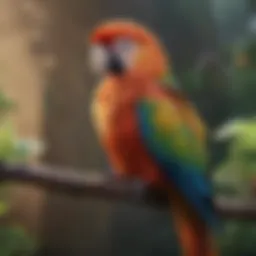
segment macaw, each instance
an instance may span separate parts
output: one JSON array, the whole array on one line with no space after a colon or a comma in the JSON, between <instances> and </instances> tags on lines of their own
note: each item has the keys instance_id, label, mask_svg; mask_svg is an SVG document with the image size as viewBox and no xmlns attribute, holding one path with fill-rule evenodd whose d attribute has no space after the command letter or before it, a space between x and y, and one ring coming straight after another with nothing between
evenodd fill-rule
<instances>
[{"instance_id":1,"label":"macaw","mask_svg":"<svg viewBox=\"0 0 256 256\"><path fill-rule=\"evenodd\" d=\"M211 184L205 174L207 163L206 128L193 106L177 86L164 48L159 39L148 29L134 21L114 19L104 22L96 27L92 32L89 39L90 46L89 57L93 70L100 74L101 80L95 90L91 107L92 120L100 141L116 174L122 176L139 179L148 184L164 188L169 197L173 218L184 255L189 256L218 256L215 240L215 227L218 221L212 200L212 189Z\"/></svg>"}]
</instances>

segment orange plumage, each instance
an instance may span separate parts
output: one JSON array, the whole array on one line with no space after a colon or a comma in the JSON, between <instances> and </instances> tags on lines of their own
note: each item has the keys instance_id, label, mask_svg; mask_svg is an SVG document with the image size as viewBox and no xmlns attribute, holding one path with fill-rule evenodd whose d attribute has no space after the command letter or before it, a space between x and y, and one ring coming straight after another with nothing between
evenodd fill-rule
<instances>
[{"instance_id":1,"label":"orange plumage","mask_svg":"<svg viewBox=\"0 0 256 256\"><path fill-rule=\"evenodd\" d=\"M205 129L199 117L187 99L174 89L167 91L161 83L163 76L169 71L169 64L164 50L157 38L151 32L134 22L117 20L101 24L93 32L90 39L92 44L108 46L113 54L113 45L122 37L136 42L135 55L132 65L123 72L117 69L118 73L108 73L95 91L92 106L92 117L101 142L115 171L120 175L127 175L131 177L137 177L151 184L164 186L169 193L174 218L183 250L185 256L218 256L217 252L213 244L213 238L208 226L203 218L207 215L202 215L191 205L175 180L167 178L163 167L159 163L157 153L154 149L145 146L145 142L142 138L142 129L150 145L157 140L167 144L156 144L168 151L172 145L168 144L169 134L176 131L178 135L173 140L173 145L181 151L176 156L184 157L190 149L182 145L190 145L191 149L191 156L189 155L183 160L204 168L205 162L205 156L204 151L206 143ZM186 126L196 142L189 144L187 135L181 135L180 131ZM140 103L140 112L142 123L138 123L138 103ZM152 135L149 134L148 126L152 129ZM162 158L168 153L163 151ZM145 122L150 122L147 126L143 126ZM152 154L152 149L156 154ZM153 123L160 126L154 126ZM163 136L167 136L165 140Z\"/></svg>"},{"instance_id":2,"label":"orange plumage","mask_svg":"<svg viewBox=\"0 0 256 256\"><path fill-rule=\"evenodd\" d=\"M93 117L97 119L95 121L99 133L100 139L116 172L123 176L140 176L142 179L151 183L156 183L161 180L159 176L161 173L147 153L141 142L140 135L138 132L136 120L133 113L133 104L143 91L141 85L141 79L138 80L139 86L133 87L128 86L131 82L135 82L133 78L129 79L130 78L123 79L109 78L100 86L95 96L93 106ZM147 168L142 168L138 165L144 165ZM122 87L120 87L120 83L122 83ZM143 82L142 84L148 84Z\"/></svg>"},{"instance_id":3,"label":"orange plumage","mask_svg":"<svg viewBox=\"0 0 256 256\"><path fill-rule=\"evenodd\" d=\"M135 63L132 70L137 73L142 73L155 79L161 79L164 74L168 71L168 61L167 57L163 53L164 50L163 47L154 35L143 27L136 23L131 21L116 20L114 21L106 22L98 26L93 32L90 37L91 44L104 43L110 43L115 40L123 37L128 39L135 40L139 42L138 47L138 55Z\"/></svg>"}]
</instances>

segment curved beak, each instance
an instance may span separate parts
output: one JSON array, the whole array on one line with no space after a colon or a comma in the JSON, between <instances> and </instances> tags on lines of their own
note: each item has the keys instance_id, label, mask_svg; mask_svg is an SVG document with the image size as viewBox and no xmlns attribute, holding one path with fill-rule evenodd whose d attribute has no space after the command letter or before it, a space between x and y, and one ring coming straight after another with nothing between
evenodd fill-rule
<instances>
[{"instance_id":1,"label":"curved beak","mask_svg":"<svg viewBox=\"0 0 256 256\"><path fill-rule=\"evenodd\" d=\"M92 46L89 52L89 57L90 65L92 69L96 73L101 74L108 73L117 76L119 76L123 74L125 70L125 64L120 55L117 53L112 49L111 48L99 45L94 45L96 46Z\"/></svg>"},{"instance_id":2,"label":"curved beak","mask_svg":"<svg viewBox=\"0 0 256 256\"><path fill-rule=\"evenodd\" d=\"M107 71L113 74L114 75L119 75L123 74L124 70L124 65L120 57L116 54L110 51L109 51L107 63Z\"/></svg>"}]
</instances>

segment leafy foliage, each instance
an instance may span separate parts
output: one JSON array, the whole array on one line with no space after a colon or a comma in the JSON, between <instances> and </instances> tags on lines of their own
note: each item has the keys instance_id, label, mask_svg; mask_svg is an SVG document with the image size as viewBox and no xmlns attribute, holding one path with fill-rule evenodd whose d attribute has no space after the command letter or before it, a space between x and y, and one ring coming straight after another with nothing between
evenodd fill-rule
<instances>
[{"instance_id":1,"label":"leafy foliage","mask_svg":"<svg viewBox=\"0 0 256 256\"><path fill-rule=\"evenodd\" d=\"M247 197L253 196L252 191L253 187L247 185L249 184L253 185L252 182L256 176L256 118L244 120L238 120L227 124L222 127L217 133L218 139L227 139L231 137L232 141L230 147L229 152L224 162L218 168L215 173L215 180L218 184L222 183L226 186L232 187L235 192L240 196Z\"/></svg>"},{"instance_id":2,"label":"leafy foliage","mask_svg":"<svg viewBox=\"0 0 256 256\"><path fill-rule=\"evenodd\" d=\"M1 256L31 256L34 251L35 247L35 243L28 235L23 228L14 226L15 227L3 226L0 229L0 252Z\"/></svg>"},{"instance_id":3,"label":"leafy foliage","mask_svg":"<svg viewBox=\"0 0 256 256\"><path fill-rule=\"evenodd\" d=\"M256 190L255 184L256 178L256 118L250 118L252 119L247 119L230 122L222 127L216 134L218 139L226 139L231 138L232 140L230 147L229 153L225 160L217 169L214 178L219 187L218 193L225 193L231 196L241 197L243 200L254 199ZM256 234L256 228L255 224L241 221L227 221L225 228L224 239L221 240L224 250L227 254L234 255L255 255L255 243L254 238Z\"/></svg>"},{"instance_id":4,"label":"leafy foliage","mask_svg":"<svg viewBox=\"0 0 256 256\"><path fill-rule=\"evenodd\" d=\"M256 95L256 71L255 73L256 65L256 36L250 34L235 43L231 52L231 59L230 76L232 80L232 87L230 93L233 99L233 104L234 108L233 110L236 115L244 116L255 115L256 113L256 105L254 99L254 95Z\"/></svg>"},{"instance_id":5,"label":"leafy foliage","mask_svg":"<svg viewBox=\"0 0 256 256\"><path fill-rule=\"evenodd\" d=\"M29 158L33 153L34 146L37 142L26 140L19 139L16 133L13 125L9 117L10 111L14 109L15 104L9 99L0 91L0 161L13 162L24 162L29 160ZM35 243L29 235L25 231L22 227L14 225L15 226L0 226L0 256L27 256L32 255L35 248ZM6 215L9 211L9 207L7 202L0 200L0 218ZM0 189L0 194L4 192Z\"/></svg>"},{"instance_id":6,"label":"leafy foliage","mask_svg":"<svg viewBox=\"0 0 256 256\"><path fill-rule=\"evenodd\" d=\"M9 113L7 112L15 106L14 102L9 99L0 91L0 118L3 118L3 115Z\"/></svg>"}]
</instances>

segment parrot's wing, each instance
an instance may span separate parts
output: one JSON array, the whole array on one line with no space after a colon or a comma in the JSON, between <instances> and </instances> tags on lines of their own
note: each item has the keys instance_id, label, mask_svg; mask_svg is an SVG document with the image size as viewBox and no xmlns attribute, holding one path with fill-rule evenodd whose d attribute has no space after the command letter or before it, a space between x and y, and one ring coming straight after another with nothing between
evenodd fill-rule
<instances>
[{"instance_id":1,"label":"parrot's wing","mask_svg":"<svg viewBox=\"0 0 256 256\"><path fill-rule=\"evenodd\" d=\"M204 141L204 136L199 135L203 130L200 124L195 125L197 116L193 114L193 110L187 110L187 113L181 113L181 110L169 100L143 99L138 102L136 111L139 127L143 142L148 149L152 157L162 169L166 178L171 180L203 219L209 223L215 222L215 216L212 204L212 187L205 174L207 155L206 147Z\"/></svg>"}]
</instances>

